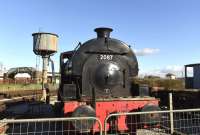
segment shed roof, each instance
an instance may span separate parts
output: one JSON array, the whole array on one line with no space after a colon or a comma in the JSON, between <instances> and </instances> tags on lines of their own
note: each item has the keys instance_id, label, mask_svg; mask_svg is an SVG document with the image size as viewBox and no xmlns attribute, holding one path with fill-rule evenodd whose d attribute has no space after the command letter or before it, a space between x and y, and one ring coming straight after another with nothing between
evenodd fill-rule
<instances>
[{"instance_id":1,"label":"shed roof","mask_svg":"<svg viewBox=\"0 0 200 135\"><path fill-rule=\"evenodd\" d=\"M189 67L200 66L200 63L195 63L193 64L189 64L185 65L185 67Z\"/></svg>"}]
</instances>

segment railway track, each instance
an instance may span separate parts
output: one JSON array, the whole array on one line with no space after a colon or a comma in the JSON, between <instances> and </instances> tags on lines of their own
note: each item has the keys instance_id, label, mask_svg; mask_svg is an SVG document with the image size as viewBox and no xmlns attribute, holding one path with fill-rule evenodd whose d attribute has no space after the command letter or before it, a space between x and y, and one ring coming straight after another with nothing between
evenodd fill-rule
<instances>
[{"instance_id":1,"label":"railway track","mask_svg":"<svg viewBox=\"0 0 200 135\"><path fill-rule=\"evenodd\" d=\"M42 90L22 90L18 91L14 90L16 91L10 91L0 92L0 112L4 111L6 107L6 106L10 106L11 105L16 104L23 101L37 101L41 99L42 95ZM57 92L56 90L52 90L51 92L50 90L50 96L54 96L58 93Z\"/></svg>"},{"instance_id":2,"label":"railway track","mask_svg":"<svg viewBox=\"0 0 200 135\"><path fill-rule=\"evenodd\" d=\"M31 95L35 95L42 94L42 90L17 90L13 91L4 91L0 92L0 99L8 98L19 97Z\"/></svg>"},{"instance_id":3,"label":"railway track","mask_svg":"<svg viewBox=\"0 0 200 135\"><path fill-rule=\"evenodd\" d=\"M32 95L41 95L42 94L42 90L16 90L14 91L6 91L0 92L0 100L5 98L9 98L20 97ZM50 93L50 95L55 95L57 92L57 90L51 90Z\"/></svg>"}]
</instances>

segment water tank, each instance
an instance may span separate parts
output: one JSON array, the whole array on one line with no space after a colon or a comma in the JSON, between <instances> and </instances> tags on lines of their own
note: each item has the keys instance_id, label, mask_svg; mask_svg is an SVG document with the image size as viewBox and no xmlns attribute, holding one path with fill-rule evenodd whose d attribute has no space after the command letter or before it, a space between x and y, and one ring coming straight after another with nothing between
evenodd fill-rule
<instances>
[{"instance_id":1,"label":"water tank","mask_svg":"<svg viewBox=\"0 0 200 135\"><path fill-rule=\"evenodd\" d=\"M57 52L58 36L58 35L52 33L48 33L40 32L38 33L34 33L32 34L33 38L33 50L36 55L46 56L51 55Z\"/></svg>"}]
</instances>

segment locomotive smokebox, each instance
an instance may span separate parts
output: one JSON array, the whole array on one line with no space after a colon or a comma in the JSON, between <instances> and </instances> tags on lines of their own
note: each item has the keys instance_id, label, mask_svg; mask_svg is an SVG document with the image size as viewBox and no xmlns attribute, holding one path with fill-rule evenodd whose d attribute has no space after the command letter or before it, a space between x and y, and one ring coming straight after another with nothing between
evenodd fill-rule
<instances>
[{"instance_id":1,"label":"locomotive smokebox","mask_svg":"<svg viewBox=\"0 0 200 135\"><path fill-rule=\"evenodd\" d=\"M109 38L110 36L110 32L111 32L114 30L110 28L100 27L102 28L97 28L93 31L97 32L97 38Z\"/></svg>"}]
</instances>

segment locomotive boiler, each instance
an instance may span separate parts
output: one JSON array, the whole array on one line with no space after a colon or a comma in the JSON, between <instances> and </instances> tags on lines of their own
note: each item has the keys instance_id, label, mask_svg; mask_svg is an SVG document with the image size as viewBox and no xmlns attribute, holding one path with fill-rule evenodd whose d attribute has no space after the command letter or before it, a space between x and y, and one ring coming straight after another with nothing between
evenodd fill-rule
<instances>
[{"instance_id":1,"label":"locomotive boiler","mask_svg":"<svg viewBox=\"0 0 200 135\"><path fill-rule=\"evenodd\" d=\"M63 104L63 112L66 117L78 117L83 116L90 117L98 117L102 124L109 114L121 112L131 112L135 111L148 110L145 108L157 108L158 100L152 97L148 96L143 97L139 93L142 91L132 83L134 78L138 75L138 63L135 54L129 46L125 43L117 39L111 38L110 34L113 30L110 28L96 28L95 31L97 33L97 37L93 39L89 40L82 44L80 42L74 50L61 53L60 58L60 65L61 81L59 90L58 94L58 98ZM126 123L126 119L120 116L117 121L125 124L115 125L119 131L123 131L128 130ZM91 128L96 128L95 123L91 123ZM109 128L104 130L111 130ZM151 109L147 111L152 111Z\"/></svg>"}]
</instances>

